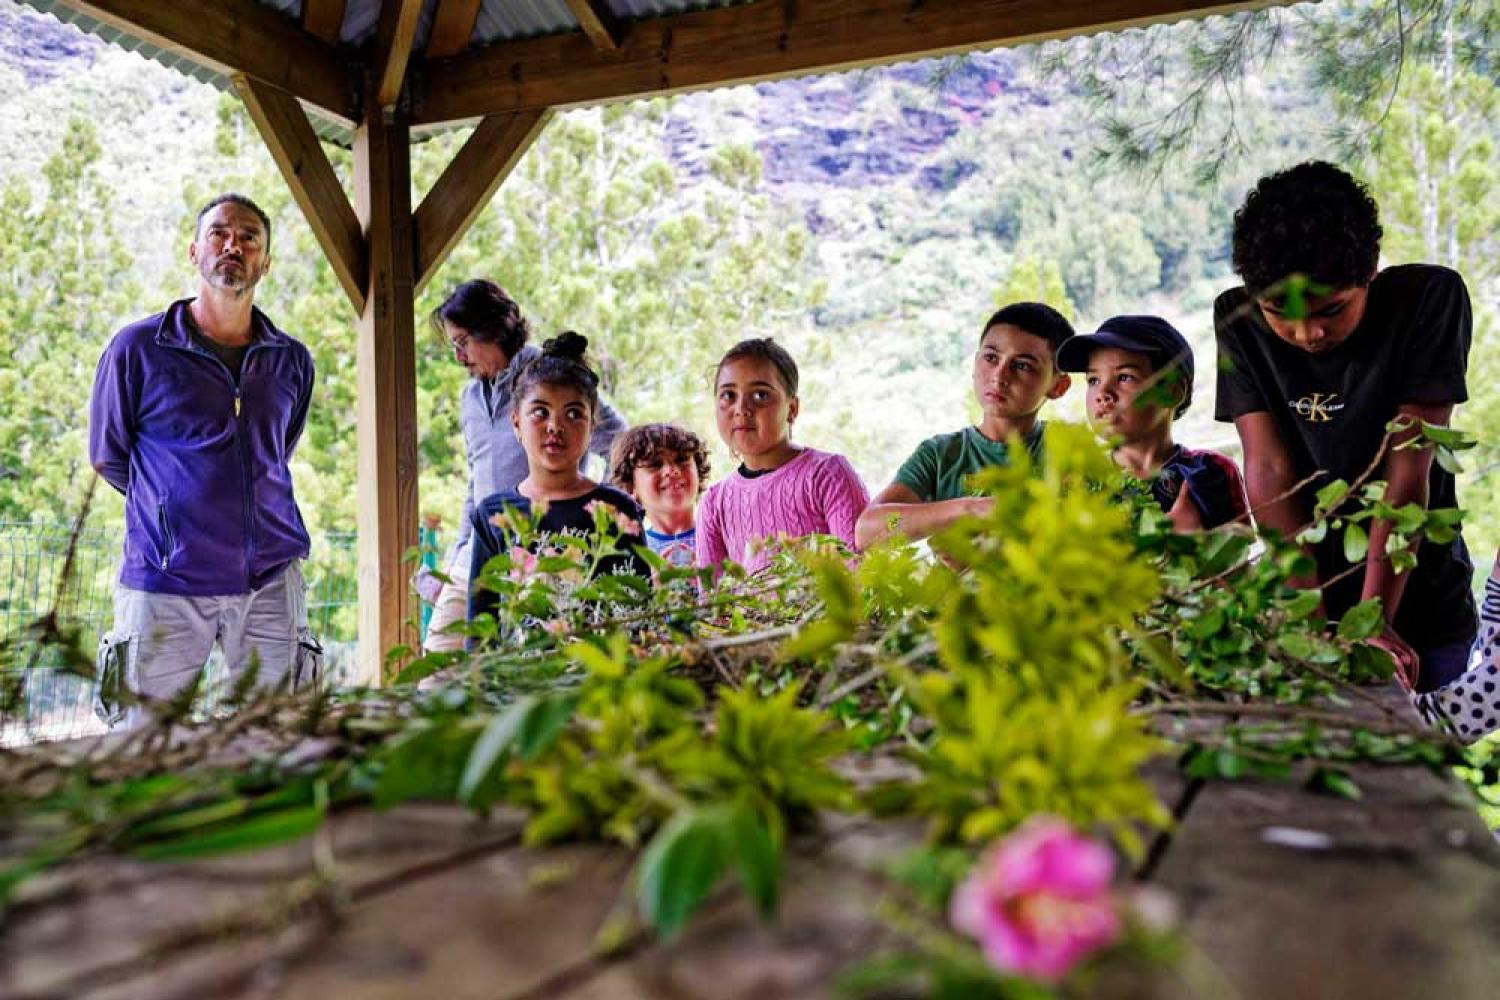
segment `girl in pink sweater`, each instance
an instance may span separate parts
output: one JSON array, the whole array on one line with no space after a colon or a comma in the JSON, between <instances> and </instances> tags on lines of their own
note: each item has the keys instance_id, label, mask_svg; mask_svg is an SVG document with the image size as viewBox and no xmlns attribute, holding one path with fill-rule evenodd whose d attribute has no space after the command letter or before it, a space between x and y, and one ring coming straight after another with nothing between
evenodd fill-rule
<instances>
[{"instance_id":1,"label":"girl in pink sweater","mask_svg":"<svg viewBox=\"0 0 1500 1000\"><path fill-rule=\"evenodd\" d=\"M834 535L853 548L855 523L868 501L867 491L848 461L841 456L793 444L790 433L799 411L797 366L786 350L769 338L745 340L734 346L720 362L715 379L717 427L724 441L741 462L737 470L709 488L699 506L696 551L698 566L717 566L730 559L754 573L770 563L777 537L795 538L813 534Z\"/></svg>"}]
</instances>

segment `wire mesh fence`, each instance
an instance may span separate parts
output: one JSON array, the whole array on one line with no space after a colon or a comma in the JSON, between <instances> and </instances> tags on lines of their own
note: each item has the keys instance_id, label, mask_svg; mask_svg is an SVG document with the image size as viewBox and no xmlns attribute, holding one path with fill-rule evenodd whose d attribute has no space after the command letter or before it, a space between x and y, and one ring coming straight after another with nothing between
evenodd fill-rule
<instances>
[{"instance_id":1,"label":"wire mesh fence","mask_svg":"<svg viewBox=\"0 0 1500 1000\"><path fill-rule=\"evenodd\" d=\"M121 547L119 530L83 528L74 545L72 524L0 521L0 680L11 708L0 716L0 745L73 737L100 732L105 728L93 711L94 686L88 675L98 638L109 628ZM309 624L326 648L331 677L336 680L354 659L357 615L356 535L351 533L330 533L314 538L307 566ZM76 634L76 652L85 658L82 664L62 646L37 644L35 623L55 610L59 629ZM224 665L216 654L205 665L208 700L223 681ZM71 545L72 568L64 573Z\"/></svg>"}]
</instances>

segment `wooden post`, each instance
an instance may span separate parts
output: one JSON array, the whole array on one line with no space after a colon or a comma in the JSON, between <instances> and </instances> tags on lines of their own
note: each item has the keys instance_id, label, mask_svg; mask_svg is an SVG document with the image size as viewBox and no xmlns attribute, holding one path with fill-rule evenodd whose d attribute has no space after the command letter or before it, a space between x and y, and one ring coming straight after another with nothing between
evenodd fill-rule
<instances>
[{"instance_id":1,"label":"wooden post","mask_svg":"<svg viewBox=\"0 0 1500 1000\"><path fill-rule=\"evenodd\" d=\"M381 110L372 85L354 140L357 214L364 229L369 275L364 309L358 325L356 353L357 377L359 650L356 682L376 685L390 678L382 668L386 652L397 644L416 649L415 607L408 581L414 567L403 564L402 555L417 543L418 521L414 282L409 130L404 109Z\"/></svg>"}]
</instances>

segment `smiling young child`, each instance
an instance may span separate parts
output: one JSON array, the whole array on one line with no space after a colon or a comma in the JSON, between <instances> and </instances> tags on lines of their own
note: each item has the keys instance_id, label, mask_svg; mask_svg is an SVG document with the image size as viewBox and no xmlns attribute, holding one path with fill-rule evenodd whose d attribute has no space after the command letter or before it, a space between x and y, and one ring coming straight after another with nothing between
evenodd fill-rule
<instances>
[{"instance_id":1,"label":"smiling young child","mask_svg":"<svg viewBox=\"0 0 1500 1000\"><path fill-rule=\"evenodd\" d=\"M979 424L924 440L898 471L895 478L860 515L856 534L859 548L868 548L891 534L892 521L899 533L912 540L928 538L965 514L981 514L989 509L991 499L973 495L967 485L968 476L984 467L1009 464L1009 441L1019 438L1034 455L1040 451L1043 424L1038 415L1046 401L1060 398L1069 388L1070 378L1055 366L1057 348L1075 332L1066 319L1054 309L1041 303L1024 302L1008 305L992 315L984 326L972 367L973 392L983 412Z\"/></svg>"},{"instance_id":2,"label":"smiling young child","mask_svg":"<svg viewBox=\"0 0 1500 1000\"><path fill-rule=\"evenodd\" d=\"M541 354L516 375L511 423L526 455L529 472L514 489L491 494L477 505L471 521L472 533L470 580L477 580L487 561L512 548L516 539L506 524L506 507L528 515L534 505L546 505L539 523L542 544L548 534L588 535L594 531L594 505L603 504L612 509L621 534L617 544L623 551L600 560L594 572L626 572L649 578L651 569L633 548L646 545L640 527L642 512L633 499L613 487L597 483L582 474L578 467L591 438L598 411L598 376L583 362L587 339L569 331L544 343ZM485 588L474 588L469 601L469 619L497 610L498 594Z\"/></svg>"},{"instance_id":3,"label":"smiling young child","mask_svg":"<svg viewBox=\"0 0 1500 1000\"><path fill-rule=\"evenodd\" d=\"M692 567L696 554L696 506L705 486L710 467L707 451L702 440L692 431L665 422L639 425L616 438L611 455L611 483L633 497L643 507L647 519L645 538L649 548L675 567Z\"/></svg>"},{"instance_id":4,"label":"smiling young child","mask_svg":"<svg viewBox=\"0 0 1500 1000\"><path fill-rule=\"evenodd\" d=\"M1105 321L1095 334L1071 337L1057 352L1060 370L1085 374L1087 415L1098 434L1114 442L1112 457L1119 467L1147 485L1152 497L1179 531L1211 529L1246 516L1247 510L1243 480L1234 462L1220 453L1186 448L1173 442L1172 425L1190 406L1194 376L1194 361L1190 345L1172 325L1157 316L1118 316Z\"/></svg>"},{"instance_id":5,"label":"smiling young child","mask_svg":"<svg viewBox=\"0 0 1500 1000\"><path fill-rule=\"evenodd\" d=\"M772 560L771 540L818 534L834 535L853 546L855 521L867 502L869 494L845 457L795 444L790 436L800 408L797 365L788 352L769 338L740 341L722 358L715 376L716 419L719 432L729 449L740 459L740 467L708 489L699 508L696 559L698 566L718 566L728 559L741 563L750 573L762 569Z\"/></svg>"}]
</instances>

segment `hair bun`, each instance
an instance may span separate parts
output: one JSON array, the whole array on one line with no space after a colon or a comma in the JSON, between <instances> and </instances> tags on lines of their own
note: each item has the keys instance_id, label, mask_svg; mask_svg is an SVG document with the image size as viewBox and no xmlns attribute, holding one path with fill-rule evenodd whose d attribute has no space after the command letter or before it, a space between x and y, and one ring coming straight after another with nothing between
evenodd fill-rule
<instances>
[{"instance_id":1,"label":"hair bun","mask_svg":"<svg viewBox=\"0 0 1500 1000\"><path fill-rule=\"evenodd\" d=\"M542 349L544 355L575 361L582 362L588 345L587 338L576 332L569 330L562 333L544 342Z\"/></svg>"}]
</instances>

